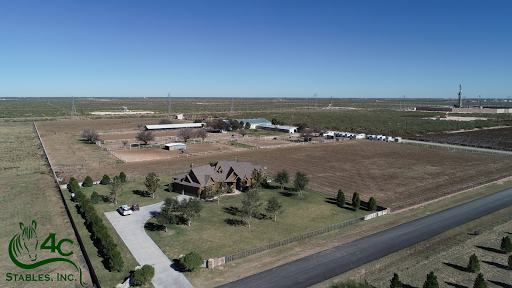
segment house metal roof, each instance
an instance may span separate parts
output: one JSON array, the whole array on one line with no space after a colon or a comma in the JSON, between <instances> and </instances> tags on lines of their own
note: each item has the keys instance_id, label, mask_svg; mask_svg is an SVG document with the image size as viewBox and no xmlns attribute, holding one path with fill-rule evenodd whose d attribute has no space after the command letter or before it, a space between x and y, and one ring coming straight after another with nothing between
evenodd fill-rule
<instances>
[{"instance_id":1,"label":"house metal roof","mask_svg":"<svg viewBox=\"0 0 512 288\"><path fill-rule=\"evenodd\" d=\"M146 130L169 129L173 129L188 128L199 128L203 127L204 124L202 123L185 123L183 124L174 124L154 125L146 125Z\"/></svg>"}]
</instances>

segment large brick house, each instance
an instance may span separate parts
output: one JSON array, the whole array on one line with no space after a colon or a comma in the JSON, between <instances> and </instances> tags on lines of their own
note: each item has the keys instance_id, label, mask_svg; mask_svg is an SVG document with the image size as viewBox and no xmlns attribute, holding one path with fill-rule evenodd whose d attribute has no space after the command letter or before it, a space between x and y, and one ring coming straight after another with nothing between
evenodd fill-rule
<instances>
[{"instance_id":1,"label":"large brick house","mask_svg":"<svg viewBox=\"0 0 512 288\"><path fill-rule=\"evenodd\" d=\"M240 190L252 183L252 174L254 170L261 171L263 172L262 167L258 165L254 165L249 162L225 161L218 161L214 166L208 165L193 167L192 163L190 170L185 174L174 177L173 186L173 191L179 193L197 197L201 197L202 193L206 193L213 190L217 189L221 183L225 183L234 190Z\"/></svg>"}]
</instances>

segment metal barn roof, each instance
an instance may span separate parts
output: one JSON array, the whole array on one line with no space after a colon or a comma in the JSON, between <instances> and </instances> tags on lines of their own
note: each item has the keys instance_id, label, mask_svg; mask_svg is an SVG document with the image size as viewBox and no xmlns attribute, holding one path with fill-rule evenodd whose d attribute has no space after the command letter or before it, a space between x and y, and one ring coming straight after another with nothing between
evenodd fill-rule
<instances>
[{"instance_id":1,"label":"metal barn roof","mask_svg":"<svg viewBox=\"0 0 512 288\"><path fill-rule=\"evenodd\" d=\"M190 128L199 128L203 127L204 124L202 123L186 123L184 124L175 124L155 125L146 125L146 130L150 130L167 129L171 129Z\"/></svg>"}]
</instances>

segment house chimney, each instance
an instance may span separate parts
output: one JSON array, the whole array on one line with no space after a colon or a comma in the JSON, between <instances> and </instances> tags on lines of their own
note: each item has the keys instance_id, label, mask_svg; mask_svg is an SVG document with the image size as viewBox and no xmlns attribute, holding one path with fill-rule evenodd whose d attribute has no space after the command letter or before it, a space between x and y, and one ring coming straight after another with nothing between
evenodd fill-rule
<instances>
[{"instance_id":1,"label":"house chimney","mask_svg":"<svg viewBox=\"0 0 512 288\"><path fill-rule=\"evenodd\" d=\"M195 163L191 162L190 167L191 168L193 168L194 164Z\"/></svg>"}]
</instances>

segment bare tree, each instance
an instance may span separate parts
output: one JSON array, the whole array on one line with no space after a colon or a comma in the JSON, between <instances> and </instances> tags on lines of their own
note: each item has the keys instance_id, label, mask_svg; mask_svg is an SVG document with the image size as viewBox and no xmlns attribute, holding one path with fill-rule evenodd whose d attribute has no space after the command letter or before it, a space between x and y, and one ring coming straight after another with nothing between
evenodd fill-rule
<instances>
[{"instance_id":1,"label":"bare tree","mask_svg":"<svg viewBox=\"0 0 512 288\"><path fill-rule=\"evenodd\" d=\"M246 129L243 128L238 132L241 136L242 134L243 139L245 136L246 134L247 136L247 132Z\"/></svg>"},{"instance_id":2,"label":"bare tree","mask_svg":"<svg viewBox=\"0 0 512 288\"><path fill-rule=\"evenodd\" d=\"M194 129L190 128L181 128L176 136L183 139L186 143L188 139L195 138L197 134L197 133Z\"/></svg>"},{"instance_id":3,"label":"bare tree","mask_svg":"<svg viewBox=\"0 0 512 288\"><path fill-rule=\"evenodd\" d=\"M211 128L215 130L226 130L228 128L228 124L222 119L218 118L216 119L214 119L211 123Z\"/></svg>"},{"instance_id":4,"label":"bare tree","mask_svg":"<svg viewBox=\"0 0 512 288\"><path fill-rule=\"evenodd\" d=\"M171 119L167 118L162 118L161 120L160 118L159 125L168 124L172 124L172 123Z\"/></svg>"},{"instance_id":5,"label":"bare tree","mask_svg":"<svg viewBox=\"0 0 512 288\"><path fill-rule=\"evenodd\" d=\"M99 139L99 135L95 130L91 129L86 129L81 132L82 137L91 142L94 143Z\"/></svg>"},{"instance_id":6,"label":"bare tree","mask_svg":"<svg viewBox=\"0 0 512 288\"><path fill-rule=\"evenodd\" d=\"M145 127L145 126L144 122L138 122L137 125L138 128L141 129L144 127Z\"/></svg>"},{"instance_id":7,"label":"bare tree","mask_svg":"<svg viewBox=\"0 0 512 288\"><path fill-rule=\"evenodd\" d=\"M305 142L309 141L309 138L311 138L313 134L312 129L308 128L307 128L302 131L304 132L301 132L300 137L304 139Z\"/></svg>"},{"instance_id":8,"label":"bare tree","mask_svg":"<svg viewBox=\"0 0 512 288\"><path fill-rule=\"evenodd\" d=\"M136 139L138 141L144 142L144 143L146 146L149 141L153 141L154 140L154 136L152 132L150 131L141 131L137 134Z\"/></svg>"},{"instance_id":9,"label":"bare tree","mask_svg":"<svg viewBox=\"0 0 512 288\"><path fill-rule=\"evenodd\" d=\"M128 142L128 140L124 139L125 140L121 140L121 142L123 145L123 147L127 147L126 146Z\"/></svg>"},{"instance_id":10,"label":"bare tree","mask_svg":"<svg viewBox=\"0 0 512 288\"><path fill-rule=\"evenodd\" d=\"M202 129L198 129L197 132L197 137L200 137L203 141L207 138L208 134L208 132L204 129L200 128Z\"/></svg>"}]
</instances>

